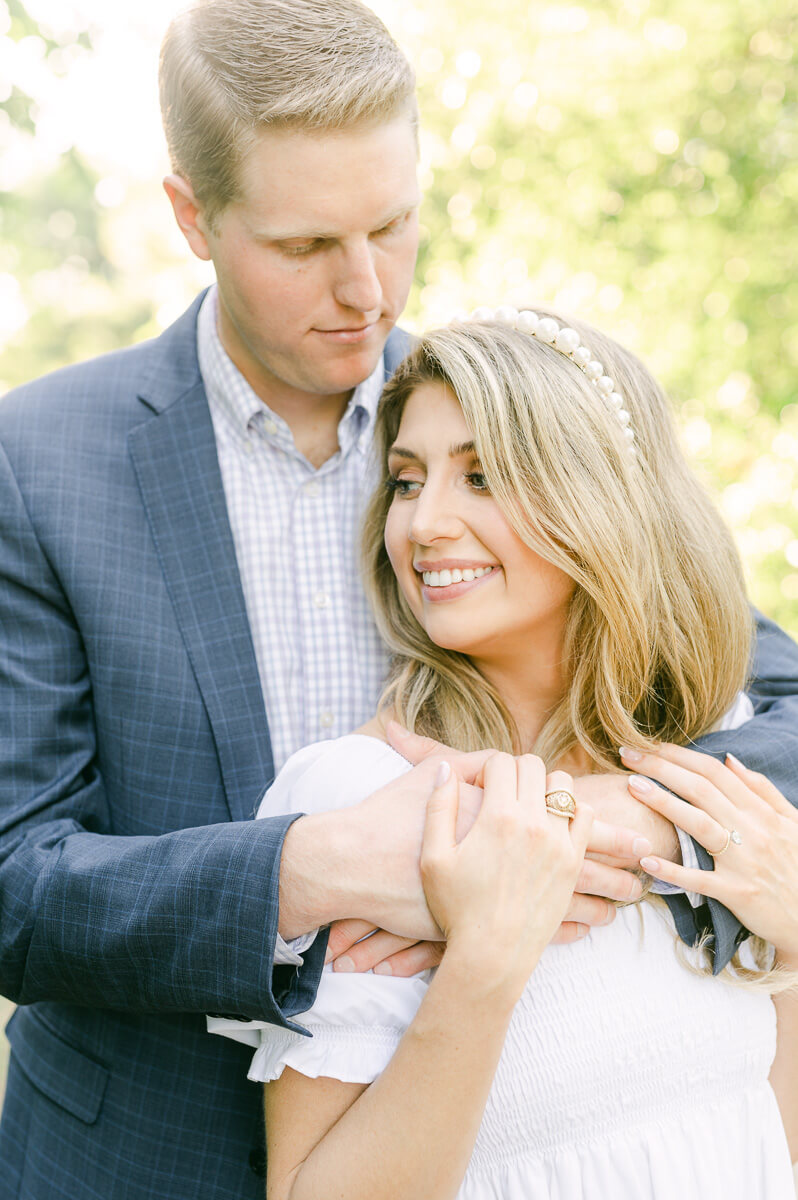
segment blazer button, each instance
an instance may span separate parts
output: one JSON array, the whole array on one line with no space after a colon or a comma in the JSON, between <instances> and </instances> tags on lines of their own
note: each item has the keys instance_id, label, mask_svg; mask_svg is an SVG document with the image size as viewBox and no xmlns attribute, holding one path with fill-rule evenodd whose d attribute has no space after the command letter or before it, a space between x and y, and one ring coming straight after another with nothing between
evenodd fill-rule
<instances>
[{"instance_id":1,"label":"blazer button","mask_svg":"<svg viewBox=\"0 0 798 1200\"><path fill-rule=\"evenodd\" d=\"M254 1147L249 1154L249 1166L251 1171L259 1178L265 1178L266 1174L266 1157L264 1147Z\"/></svg>"}]
</instances>

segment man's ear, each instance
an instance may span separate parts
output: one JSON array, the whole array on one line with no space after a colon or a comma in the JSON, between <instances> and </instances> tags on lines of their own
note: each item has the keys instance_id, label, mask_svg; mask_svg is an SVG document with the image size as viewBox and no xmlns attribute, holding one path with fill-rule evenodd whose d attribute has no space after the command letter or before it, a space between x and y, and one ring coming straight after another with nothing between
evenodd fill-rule
<instances>
[{"instance_id":1,"label":"man's ear","mask_svg":"<svg viewBox=\"0 0 798 1200\"><path fill-rule=\"evenodd\" d=\"M177 223L194 254L203 261L210 261L211 255L207 239L207 226L204 220L201 208L188 181L176 174L170 174L163 179L163 187L171 203Z\"/></svg>"}]
</instances>

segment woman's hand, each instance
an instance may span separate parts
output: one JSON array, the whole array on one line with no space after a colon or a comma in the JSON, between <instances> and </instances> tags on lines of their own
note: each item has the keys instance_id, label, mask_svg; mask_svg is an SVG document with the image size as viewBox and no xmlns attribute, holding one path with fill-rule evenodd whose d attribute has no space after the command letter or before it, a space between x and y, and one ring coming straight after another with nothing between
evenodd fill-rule
<instances>
[{"instance_id":1,"label":"woman's hand","mask_svg":"<svg viewBox=\"0 0 798 1200\"><path fill-rule=\"evenodd\" d=\"M780 960L798 966L798 813L767 778L746 768L729 754L725 765L705 754L672 745L662 745L656 753L632 757L622 751L623 761L641 774L629 778L630 792L689 834L715 857L714 871L688 869L652 856L641 859L642 869L662 880L715 899L731 910L747 929L774 944ZM673 796L651 785L643 776L651 777L678 795Z\"/></svg>"},{"instance_id":2,"label":"woman's hand","mask_svg":"<svg viewBox=\"0 0 798 1200\"><path fill-rule=\"evenodd\" d=\"M484 801L475 822L461 842L456 841L458 798L457 780L447 763L441 766L436 787L429 801L421 858L421 874L428 905L448 944L446 954L465 953L478 972L495 986L520 995L538 958L553 937L569 905L584 856L593 817L592 811L582 805L573 821L547 813L544 796L548 790L573 790L571 777L559 771L547 777L543 761L533 756L492 755L485 763L483 773Z\"/></svg>"}]
</instances>

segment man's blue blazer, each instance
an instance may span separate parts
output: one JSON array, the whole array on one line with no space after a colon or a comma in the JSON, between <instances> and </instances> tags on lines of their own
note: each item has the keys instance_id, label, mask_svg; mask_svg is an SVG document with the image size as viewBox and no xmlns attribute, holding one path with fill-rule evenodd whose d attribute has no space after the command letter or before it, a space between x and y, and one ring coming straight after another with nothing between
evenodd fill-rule
<instances>
[{"instance_id":1,"label":"man's blue blazer","mask_svg":"<svg viewBox=\"0 0 798 1200\"><path fill-rule=\"evenodd\" d=\"M20 1005L8 1028L12 1050L0 1141L0 1200L243 1200L263 1196L260 1089L245 1079L249 1050L206 1033L204 1013L219 1012L287 1024L312 1003L325 941L313 946L302 969L272 966L280 850L290 819L250 820L273 771L267 723L196 348L197 302L170 330L153 342L65 370L19 389L0 403L0 992ZM710 751L732 750L798 801L798 648L772 625L762 622L755 698L762 717L736 733L706 739ZM683 899L674 903L685 937L714 918L719 957L730 952L740 927L724 910L692 912ZM391 371L406 347L405 335L395 332L387 344L387 368Z\"/></svg>"}]
</instances>

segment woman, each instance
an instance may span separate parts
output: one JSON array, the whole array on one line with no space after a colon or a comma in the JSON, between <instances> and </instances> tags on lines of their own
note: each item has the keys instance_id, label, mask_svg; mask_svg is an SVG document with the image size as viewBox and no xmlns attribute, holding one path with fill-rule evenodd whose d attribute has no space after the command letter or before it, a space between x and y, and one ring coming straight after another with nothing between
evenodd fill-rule
<instances>
[{"instance_id":1,"label":"woman","mask_svg":"<svg viewBox=\"0 0 798 1200\"><path fill-rule=\"evenodd\" d=\"M594 330L562 327L553 316L501 310L426 336L387 387L377 424L383 479L369 509L365 537L366 576L380 630L395 658L378 719L356 735L306 748L289 760L265 802L269 811L312 811L338 778L351 804L409 768L379 737L388 716L459 749L499 748L485 766L483 809L463 841L455 842L456 788L444 769L430 804L421 863L428 903L448 943L441 968L411 980L327 973L304 1025L314 1036L263 1028L250 1077L267 1080L268 1194L275 1200L328 1196L484 1200L702 1197L793 1197L789 1151L768 1076L775 1054L775 1015L767 989L723 986L699 960L681 962L668 912L649 904L622 909L613 925L570 946L548 945L565 911L583 855L592 814L571 812L569 773L618 767L618 746L649 755L659 743L688 740L721 724L745 685L752 626L733 542L680 455L663 395L637 360ZM774 1071L796 1050L788 1029ZM752 943L752 966L764 966L762 941ZM793 928L778 953L794 955Z\"/></svg>"}]
</instances>

